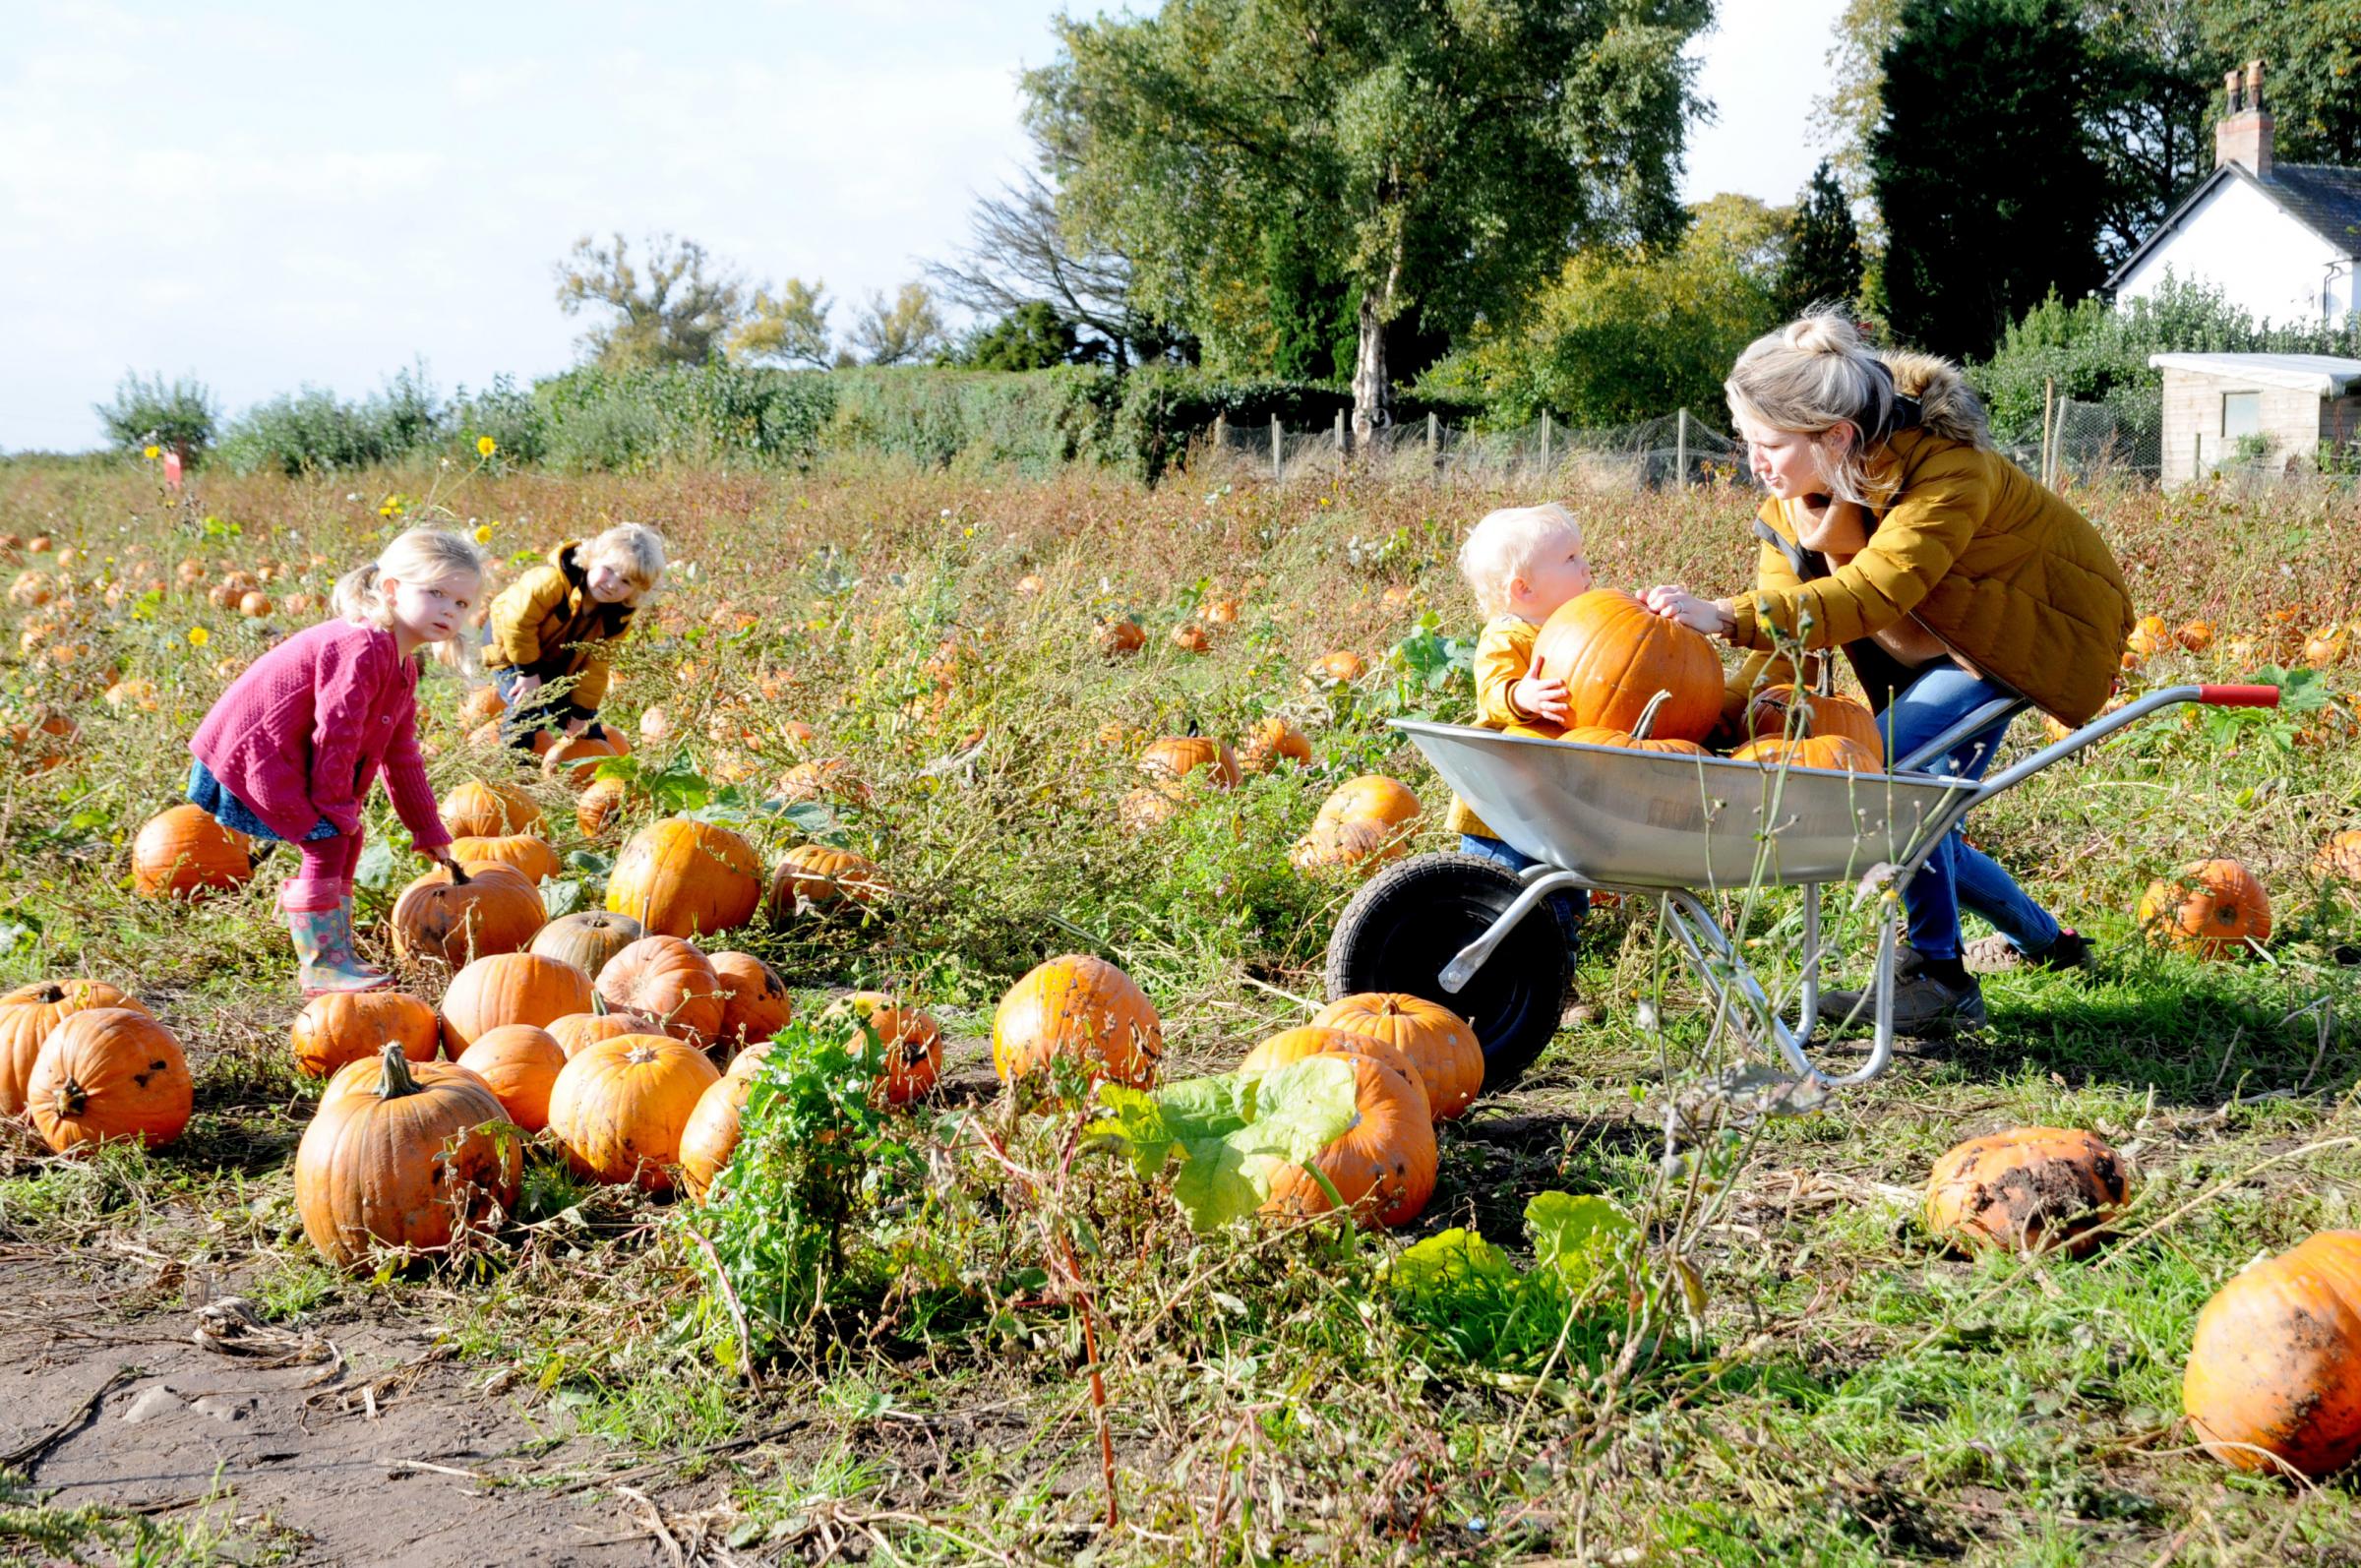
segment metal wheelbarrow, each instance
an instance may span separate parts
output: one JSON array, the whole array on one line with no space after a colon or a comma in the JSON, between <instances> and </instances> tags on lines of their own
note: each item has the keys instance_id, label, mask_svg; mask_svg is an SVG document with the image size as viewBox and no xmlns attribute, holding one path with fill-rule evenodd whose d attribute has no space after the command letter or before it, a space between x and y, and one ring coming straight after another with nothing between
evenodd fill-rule
<instances>
[{"instance_id":1,"label":"metal wheelbarrow","mask_svg":"<svg viewBox=\"0 0 2361 1568\"><path fill-rule=\"evenodd\" d=\"M1750 1041L1774 1047L1796 1076L1832 1088L1876 1078L1893 1056L1893 988L1903 893L1938 843L1976 806L2168 705L2276 706L2275 686L2205 684L2150 692L1980 782L1925 771L1963 742L2025 708L2013 699L1986 704L1878 775L1653 754L1418 721L1394 721L1494 833L1538 864L1520 874L1475 855L1439 852L1407 859L1372 877L1341 914L1327 952L1327 996L1382 990L1420 995L1467 1017L1486 1053L1486 1084L1497 1088L1523 1072L1554 1035L1572 972L1567 933L1544 906L1552 893L1577 888L1650 898L1712 999ZM1866 1063L1843 1074L1822 1071L1809 1056L1819 1028L1821 890L1883 881L1872 981L1866 994L1874 1030ZM1704 902L1708 895L1751 887L1791 886L1802 890L1800 953L1793 1017L1786 1016Z\"/></svg>"}]
</instances>

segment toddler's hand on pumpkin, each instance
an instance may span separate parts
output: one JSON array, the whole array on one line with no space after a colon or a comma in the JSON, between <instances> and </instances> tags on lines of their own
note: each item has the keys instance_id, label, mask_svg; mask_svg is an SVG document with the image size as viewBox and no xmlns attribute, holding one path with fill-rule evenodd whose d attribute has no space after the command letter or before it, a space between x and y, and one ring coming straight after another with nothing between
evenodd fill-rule
<instances>
[{"instance_id":1,"label":"toddler's hand on pumpkin","mask_svg":"<svg viewBox=\"0 0 2361 1568\"><path fill-rule=\"evenodd\" d=\"M1538 654L1533 660L1526 675L1514 684L1509 694L1512 707L1524 715L1563 725L1567 720L1570 712L1567 690L1563 681L1543 677L1541 660Z\"/></svg>"}]
</instances>

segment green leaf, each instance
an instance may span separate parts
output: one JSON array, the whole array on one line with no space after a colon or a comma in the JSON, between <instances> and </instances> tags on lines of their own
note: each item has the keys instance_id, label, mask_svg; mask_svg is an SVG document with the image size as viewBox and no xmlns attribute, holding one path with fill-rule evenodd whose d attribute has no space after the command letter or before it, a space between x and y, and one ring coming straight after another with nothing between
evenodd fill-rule
<instances>
[{"instance_id":1,"label":"green leaf","mask_svg":"<svg viewBox=\"0 0 2361 1568\"><path fill-rule=\"evenodd\" d=\"M395 877L395 856L391 842L379 840L367 845L357 860L353 878L356 886L382 891L392 888Z\"/></svg>"},{"instance_id":2,"label":"green leaf","mask_svg":"<svg viewBox=\"0 0 2361 1568\"><path fill-rule=\"evenodd\" d=\"M1567 1291L1578 1294L1615 1262L1618 1252L1638 1237L1638 1226L1613 1200L1595 1195L1578 1196L1558 1191L1543 1191L1526 1208L1526 1228L1540 1268L1553 1271Z\"/></svg>"},{"instance_id":3,"label":"green leaf","mask_svg":"<svg viewBox=\"0 0 2361 1568\"><path fill-rule=\"evenodd\" d=\"M574 913L581 907L583 902L583 886L579 880L545 877L539 885L547 919L553 921Z\"/></svg>"},{"instance_id":4,"label":"green leaf","mask_svg":"<svg viewBox=\"0 0 2361 1568\"><path fill-rule=\"evenodd\" d=\"M1505 1253L1473 1231L1455 1227L1416 1243L1393 1262L1387 1278L1394 1296L1428 1305L1447 1305L1451 1299L1474 1292L1488 1299L1517 1282L1518 1271Z\"/></svg>"},{"instance_id":5,"label":"green leaf","mask_svg":"<svg viewBox=\"0 0 2361 1568\"><path fill-rule=\"evenodd\" d=\"M1177 1151L1184 1162L1175 1181L1175 1197L1195 1230L1203 1233L1253 1214L1268 1197L1271 1177L1280 1168L1309 1161L1355 1123L1358 1116L1354 1076L1350 1064L1337 1057L1315 1056L1259 1074L1239 1073L1182 1081L1149 1093L1102 1084L1099 1098L1115 1115L1097 1129L1098 1135L1121 1143L1144 1179L1160 1174Z\"/></svg>"}]
</instances>

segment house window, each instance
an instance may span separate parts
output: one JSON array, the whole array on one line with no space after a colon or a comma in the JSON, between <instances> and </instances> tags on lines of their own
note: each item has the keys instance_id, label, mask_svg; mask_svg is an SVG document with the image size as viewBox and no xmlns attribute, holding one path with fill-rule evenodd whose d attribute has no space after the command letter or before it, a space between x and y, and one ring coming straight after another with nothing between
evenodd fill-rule
<instances>
[{"instance_id":1,"label":"house window","mask_svg":"<svg viewBox=\"0 0 2361 1568\"><path fill-rule=\"evenodd\" d=\"M2223 392L2221 399L2221 433L2225 440L2262 434L2261 399L2259 392Z\"/></svg>"}]
</instances>

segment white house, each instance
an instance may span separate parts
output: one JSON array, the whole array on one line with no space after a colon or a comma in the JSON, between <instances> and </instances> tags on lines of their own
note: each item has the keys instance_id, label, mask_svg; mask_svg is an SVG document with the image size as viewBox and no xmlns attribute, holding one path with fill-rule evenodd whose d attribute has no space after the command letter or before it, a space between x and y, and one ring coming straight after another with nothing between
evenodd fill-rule
<instances>
[{"instance_id":1,"label":"white house","mask_svg":"<svg viewBox=\"0 0 2361 1568\"><path fill-rule=\"evenodd\" d=\"M2216 167L2112 275L2105 287L2119 302L2154 293L2168 272L2183 280L2203 280L2259 318L2282 326L2339 324L2361 304L2355 283L2356 259L2361 257L2361 169L2275 162L2272 153L2273 121L2264 101L2262 61L2227 74L2228 114L2216 127Z\"/></svg>"}]
</instances>

